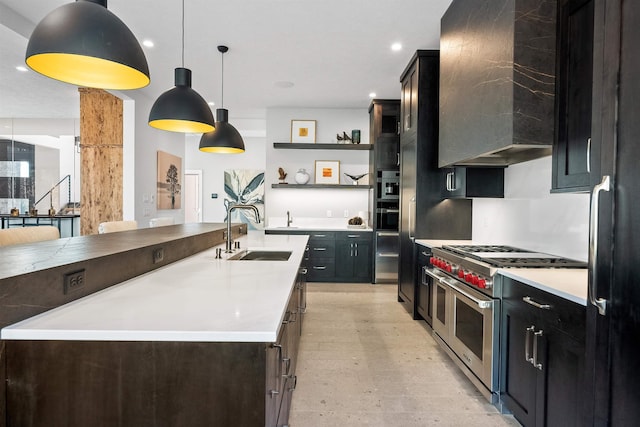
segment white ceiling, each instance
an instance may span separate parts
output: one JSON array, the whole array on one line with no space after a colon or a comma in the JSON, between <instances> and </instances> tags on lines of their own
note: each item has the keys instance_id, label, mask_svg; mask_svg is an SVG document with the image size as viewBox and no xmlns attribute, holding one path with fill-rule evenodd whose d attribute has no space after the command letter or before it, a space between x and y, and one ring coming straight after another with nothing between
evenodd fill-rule
<instances>
[{"instance_id":1,"label":"white ceiling","mask_svg":"<svg viewBox=\"0 0 640 427\"><path fill-rule=\"evenodd\" d=\"M224 105L233 117L263 117L267 107L366 108L369 103L368 93L375 92L378 98L400 98L399 77L416 49L439 49L440 18L452 0L185 0L185 66L193 71L193 88L206 99L217 102L214 109L220 107L221 63L217 45L224 44L230 48L224 59ZM46 78L31 71L19 73L14 67L23 65L27 39L33 27L51 10L72 0L0 0L0 118L79 118L78 95L75 87ZM127 24L139 40L152 39L156 47L144 48L151 74L151 85L139 90L152 100L173 85L173 69L181 66L181 0L108 0L108 8ZM390 45L395 42L403 43L401 52L391 52ZM292 88L279 88L275 82L293 82Z\"/></svg>"}]
</instances>

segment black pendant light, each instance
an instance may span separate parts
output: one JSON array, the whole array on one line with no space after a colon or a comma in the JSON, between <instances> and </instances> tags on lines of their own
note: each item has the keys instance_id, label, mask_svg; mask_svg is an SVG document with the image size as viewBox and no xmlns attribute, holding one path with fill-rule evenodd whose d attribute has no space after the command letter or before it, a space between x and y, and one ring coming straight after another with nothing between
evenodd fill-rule
<instances>
[{"instance_id":1,"label":"black pendant light","mask_svg":"<svg viewBox=\"0 0 640 427\"><path fill-rule=\"evenodd\" d=\"M50 12L35 28L29 40L26 52L26 64L35 71L51 78L80 86L120 90L141 88L148 85L150 81L148 65L142 49L130 29L115 15L107 9L107 0L77 0L76 2L64 5Z\"/></svg>"},{"instance_id":2,"label":"black pendant light","mask_svg":"<svg viewBox=\"0 0 640 427\"><path fill-rule=\"evenodd\" d=\"M187 133L200 133L209 132L215 129L215 122L210 108L206 101L196 91L191 88L191 70L184 68L184 0L182 0L182 67L175 69L175 87L161 94L152 106L149 117L149 125L162 130Z\"/></svg>"},{"instance_id":3,"label":"black pendant light","mask_svg":"<svg viewBox=\"0 0 640 427\"><path fill-rule=\"evenodd\" d=\"M222 108L216 109L216 116L215 131L206 133L202 135L199 146L200 151L215 153L226 153L231 154L244 152L245 148L243 140L239 132L232 125L228 123L228 110ZM221 79L222 81L221 106L224 107L223 99L224 87L224 55L228 50L228 46L218 46L217 49L222 55L222 68Z\"/></svg>"}]
</instances>

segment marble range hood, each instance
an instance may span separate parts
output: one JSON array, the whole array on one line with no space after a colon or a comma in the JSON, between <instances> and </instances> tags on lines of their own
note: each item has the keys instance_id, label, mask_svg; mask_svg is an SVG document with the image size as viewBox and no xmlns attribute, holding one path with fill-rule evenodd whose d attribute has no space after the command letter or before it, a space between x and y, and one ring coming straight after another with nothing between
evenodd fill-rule
<instances>
[{"instance_id":1,"label":"marble range hood","mask_svg":"<svg viewBox=\"0 0 640 427\"><path fill-rule=\"evenodd\" d=\"M550 155L554 134L555 53L556 0L454 0L442 19L441 25L439 166L465 165L470 166L503 166Z\"/></svg>"}]
</instances>

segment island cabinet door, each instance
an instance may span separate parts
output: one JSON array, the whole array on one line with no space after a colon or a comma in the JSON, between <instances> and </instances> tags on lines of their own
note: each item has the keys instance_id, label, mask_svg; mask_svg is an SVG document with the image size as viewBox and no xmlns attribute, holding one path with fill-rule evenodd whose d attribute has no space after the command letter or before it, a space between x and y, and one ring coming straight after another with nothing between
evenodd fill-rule
<instances>
[{"instance_id":1,"label":"island cabinet door","mask_svg":"<svg viewBox=\"0 0 640 427\"><path fill-rule=\"evenodd\" d=\"M7 341L7 410L7 426L32 427L59 427L165 426L169 427L225 425L243 427L262 426L270 409L265 408L266 357L280 356L277 351L265 350L265 343L136 342L78 341ZM276 407L279 394L274 396Z\"/></svg>"}]
</instances>

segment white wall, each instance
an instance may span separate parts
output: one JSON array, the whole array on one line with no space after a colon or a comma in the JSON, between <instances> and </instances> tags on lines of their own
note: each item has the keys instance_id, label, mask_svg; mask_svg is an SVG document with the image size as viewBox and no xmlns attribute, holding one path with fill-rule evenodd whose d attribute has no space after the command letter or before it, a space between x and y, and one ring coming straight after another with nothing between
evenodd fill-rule
<instances>
[{"instance_id":1,"label":"white wall","mask_svg":"<svg viewBox=\"0 0 640 427\"><path fill-rule=\"evenodd\" d=\"M507 167L505 174L505 199L473 199L473 240L480 242L494 242L551 253L575 259L586 261L588 257L589 194L550 194L552 161L551 156Z\"/></svg>"},{"instance_id":2,"label":"white wall","mask_svg":"<svg viewBox=\"0 0 640 427\"><path fill-rule=\"evenodd\" d=\"M184 222L184 209L166 210L158 210L156 201L157 191L157 150L163 151L179 157L183 159L182 174L185 169L185 134L159 130L148 125L149 112L155 100L150 99L138 91L127 92L135 102L134 142L135 146L135 188L133 198L135 206L135 219L138 223L138 228L145 228L149 226L149 219L156 217L173 217L176 224ZM125 154L128 150L129 140L125 140ZM129 127L125 131L125 137L130 133ZM123 211L128 212L127 205ZM180 194L181 200L183 200L183 194ZM129 167L125 161L125 168Z\"/></svg>"},{"instance_id":3,"label":"white wall","mask_svg":"<svg viewBox=\"0 0 640 427\"><path fill-rule=\"evenodd\" d=\"M340 160L340 184L351 184L350 179L344 176L344 172L355 174L368 172L369 151L303 150L273 149L273 142L290 142L291 119L317 120L316 143L329 143L336 142L336 134L346 132L350 135L353 129L361 129L361 144L369 144L369 115L367 109L312 109L290 108L272 108L267 110L267 128L266 167L265 182L266 218L285 217L288 210L294 217L327 218L327 211L331 211L332 217L344 222L344 210L348 211L348 217L354 216L360 211L368 211L369 190L287 189L272 189L271 184L278 183L278 168L282 167L288 174L286 182L295 183L294 176L299 168L305 168L311 176L309 183L314 183L314 170L315 160ZM365 176L359 183L368 184Z\"/></svg>"},{"instance_id":4,"label":"white wall","mask_svg":"<svg viewBox=\"0 0 640 427\"><path fill-rule=\"evenodd\" d=\"M265 170L265 147L266 143L265 132L266 123L264 119L245 119L229 116L229 122L240 132L245 144L245 152L238 154L218 154L201 152L198 147L201 135L187 135L185 152L186 164L186 169L195 170L202 170L202 200L203 222L222 222L226 215L224 204L225 193L224 188L224 171L235 169L248 169ZM214 192L219 196L215 199L210 197Z\"/></svg>"}]
</instances>

